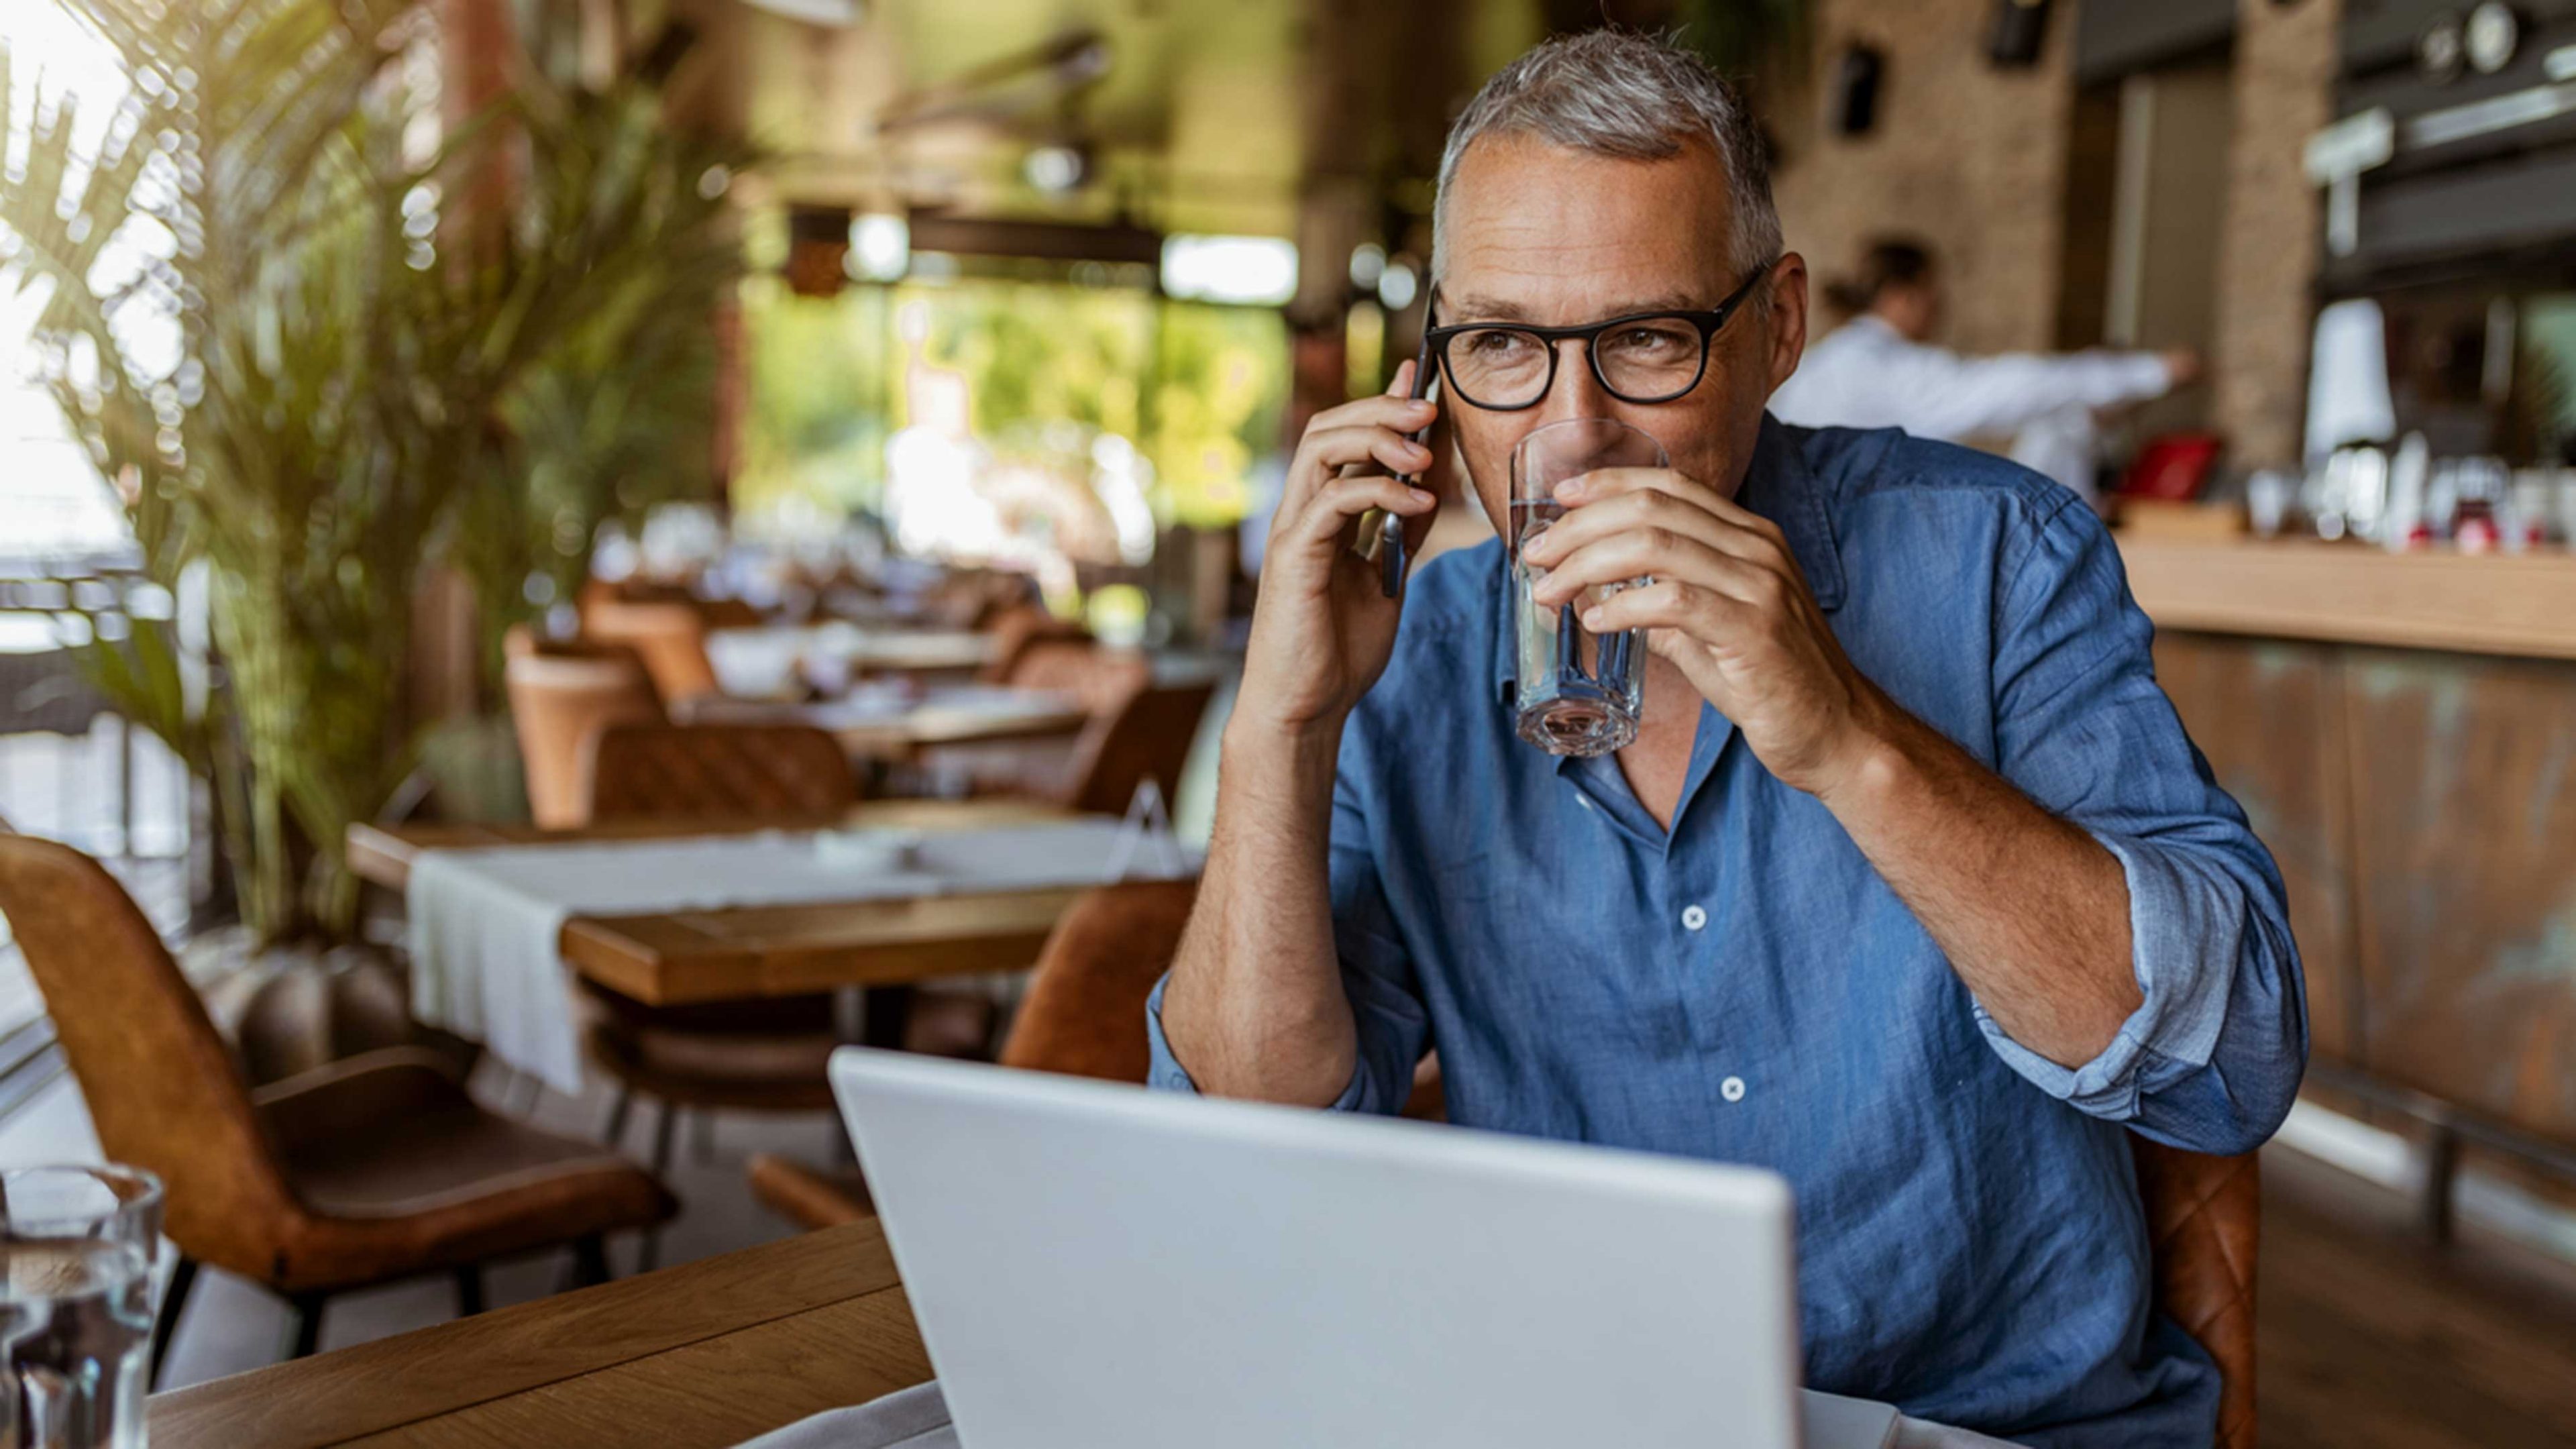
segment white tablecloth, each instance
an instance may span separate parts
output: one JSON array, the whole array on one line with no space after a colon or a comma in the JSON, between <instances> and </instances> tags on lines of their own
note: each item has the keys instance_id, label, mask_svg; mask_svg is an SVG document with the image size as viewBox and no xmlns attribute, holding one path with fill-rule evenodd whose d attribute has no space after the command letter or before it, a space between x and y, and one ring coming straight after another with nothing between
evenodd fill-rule
<instances>
[{"instance_id":1,"label":"white tablecloth","mask_svg":"<svg viewBox=\"0 0 2576 1449\"><path fill-rule=\"evenodd\" d=\"M823 1412L746 1442L737 1449L960 1449L939 1385L934 1381L893 1393L864 1405ZM2012 1449L2004 1441L1899 1415L1891 1424L1886 1406L1811 1392L1805 1393L1806 1449Z\"/></svg>"},{"instance_id":2,"label":"white tablecloth","mask_svg":"<svg viewBox=\"0 0 2576 1449\"><path fill-rule=\"evenodd\" d=\"M416 1016L484 1044L496 1057L568 1094L581 1089L580 1056L574 1009L556 943L569 916L799 904L1100 884L1126 876L1166 875L1195 863L1176 848L1138 849L1135 827L1105 818L1004 828L920 834L884 831L770 832L746 836L425 851L412 862L406 891Z\"/></svg>"}]
</instances>

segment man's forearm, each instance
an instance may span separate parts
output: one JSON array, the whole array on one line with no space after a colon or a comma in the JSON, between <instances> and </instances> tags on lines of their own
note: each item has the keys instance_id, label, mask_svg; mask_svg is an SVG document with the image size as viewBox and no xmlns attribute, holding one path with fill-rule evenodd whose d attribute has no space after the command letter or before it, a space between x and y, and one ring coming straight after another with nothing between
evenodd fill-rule
<instances>
[{"instance_id":1,"label":"man's forearm","mask_svg":"<svg viewBox=\"0 0 2576 1449\"><path fill-rule=\"evenodd\" d=\"M1352 1012L1340 979L1331 918L1328 856L1338 730L1326 737L1269 735L1229 729L1223 748L1214 828L1197 906L1182 939L1163 1000L1162 1027L1173 1053L1203 1092L1302 1105L1329 1105L1348 1087L1358 1050Z\"/></svg>"},{"instance_id":2,"label":"man's forearm","mask_svg":"<svg viewBox=\"0 0 2576 1449\"><path fill-rule=\"evenodd\" d=\"M2082 829L2050 814L1940 734L1891 704L1861 760L1822 798L1871 863L1914 913L1991 1016L2015 1041L2065 1067L2079 1066L2106 1049L2142 999L2133 968L2127 884L2119 861Z\"/></svg>"}]
</instances>

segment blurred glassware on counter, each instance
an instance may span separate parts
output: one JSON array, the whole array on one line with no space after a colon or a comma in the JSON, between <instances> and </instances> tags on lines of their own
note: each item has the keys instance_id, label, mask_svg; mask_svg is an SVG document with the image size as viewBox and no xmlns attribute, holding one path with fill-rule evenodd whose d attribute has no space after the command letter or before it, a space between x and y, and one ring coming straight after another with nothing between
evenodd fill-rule
<instances>
[{"instance_id":1,"label":"blurred glassware on counter","mask_svg":"<svg viewBox=\"0 0 2576 1449\"><path fill-rule=\"evenodd\" d=\"M2321 311L2314 327L2305 452L2311 467L2350 445L2387 439L2396 431L2397 423L2388 367L2386 317L2378 301L2362 298L2334 303Z\"/></svg>"},{"instance_id":2,"label":"blurred glassware on counter","mask_svg":"<svg viewBox=\"0 0 2576 1449\"><path fill-rule=\"evenodd\" d=\"M2353 513L2353 532L2364 539L2377 542L2394 552L2429 545L2433 538L2428 513L2428 497L2431 484L2432 463L2429 444L2423 432L2410 432L2404 437L2388 467L2381 507L2370 517L2357 507Z\"/></svg>"},{"instance_id":3,"label":"blurred glassware on counter","mask_svg":"<svg viewBox=\"0 0 2576 1449\"><path fill-rule=\"evenodd\" d=\"M2435 509L2433 518L2447 520L2447 535L2463 553L2491 553L2505 546L2504 525L2510 474L2503 460L2485 455L2454 460L2449 466L2448 507Z\"/></svg>"},{"instance_id":4,"label":"blurred glassware on counter","mask_svg":"<svg viewBox=\"0 0 2576 1449\"><path fill-rule=\"evenodd\" d=\"M2520 552L2544 546L2553 540L2555 469L2527 468L2513 471L2500 523L2507 551Z\"/></svg>"},{"instance_id":5,"label":"blurred glassware on counter","mask_svg":"<svg viewBox=\"0 0 2576 1449\"><path fill-rule=\"evenodd\" d=\"M2285 530L2298 500L2300 481L2284 470L2264 469L2253 473L2246 480L2246 506L2250 526L2256 536L2267 539L2279 537Z\"/></svg>"},{"instance_id":6,"label":"blurred glassware on counter","mask_svg":"<svg viewBox=\"0 0 2576 1449\"><path fill-rule=\"evenodd\" d=\"M10 1380L6 1411L0 1411L0 1442L32 1449L143 1449L154 1331L154 1282L164 1203L162 1184L149 1172L110 1165L17 1168L0 1172L0 1342L5 1342Z\"/></svg>"}]
</instances>

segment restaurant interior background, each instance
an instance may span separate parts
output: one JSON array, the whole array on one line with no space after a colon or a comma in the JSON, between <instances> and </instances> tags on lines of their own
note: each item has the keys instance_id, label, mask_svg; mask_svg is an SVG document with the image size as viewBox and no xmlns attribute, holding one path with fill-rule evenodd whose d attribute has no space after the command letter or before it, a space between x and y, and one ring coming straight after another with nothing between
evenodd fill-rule
<instances>
[{"instance_id":1,"label":"restaurant interior background","mask_svg":"<svg viewBox=\"0 0 2576 1449\"><path fill-rule=\"evenodd\" d=\"M349 0L363 39L278 30L270 47L214 45L217 8L136 0L10 0L0 29L0 821L98 856L170 942L257 1084L419 1032L403 1022L401 898L352 860L353 829L546 819L553 761L514 710L524 664L578 635L634 644L662 696L880 695L900 708L835 716L869 793L1062 799L1134 697L1200 691L1152 765L1182 839L1205 839L1214 752L1287 451L1314 410L1381 387L1423 326L1432 184L1446 123L1481 78L1544 34L1611 21L1680 31L1749 84L1767 121L1787 238L1827 278L1890 230L1927 241L1947 279L1944 344L1967 351L2194 347L2208 381L2112 421L2105 477L2135 595L2159 625L2158 671L2202 749L2282 863L2306 965L2317 1058L2300 1111L2267 1153L2259 1307L2263 1434L2270 1444L2576 1444L2576 0L1622 0ZM830 1156L830 1113L707 1107L676 1152L666 1110L655 1154L685 1205L657 1252L682 1262L793 1232L745 1187L752 1155ZM32 977L0 944L0 1164L96 1155L82 1099ZM171 1346L168 1386L268 1363L285 1309L258 1286L209 1273ZM911 1029L961 1051L1002 1039L1017 975L990 954ZM326 1349L444 1319L449 1283L403 1280L334 1303ZM595 1138L608 1089L567 1096L484 1060L474 1088L493 1109ZM317 213L301 105L359 136ZM495 1270L496 1302L552 1291L551 1264ZM1073 673L1013 672L1031 642L1081 646ZM119 16L163 34L157 69L112 42ZM1440 544L1473 541L1482 520L1450 508ZM1035 683L1060 706L1035 716L1003 696ZM296 105L242 102L292 80Z\"/></svg>"}]
</instances>

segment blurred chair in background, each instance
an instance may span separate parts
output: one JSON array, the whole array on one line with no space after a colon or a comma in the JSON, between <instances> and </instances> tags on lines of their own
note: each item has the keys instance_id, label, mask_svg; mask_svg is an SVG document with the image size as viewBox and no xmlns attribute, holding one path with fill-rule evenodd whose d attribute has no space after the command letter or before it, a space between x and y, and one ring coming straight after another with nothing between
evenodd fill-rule
<instances>
[{"instance_id":1,"label":"blurred chair in background","mask_svg":"<svg viewBox=\"0 0 2576 1449\"><path fill-rule=\"evenodd\" d=\"M1094 715L1109 714L1151 683L1151 663L1142 652L1108 648L1084 637L1034 640L1021 650L1002 682L1013 688L1050 691L1075 697Z\"/></svg>"},{"instance_id":2,"label":"blurred chair in background","mask_svg":"<svg viewBox=\"0 0 2576 1449\"><path fill-rule=\"evenodd\" d=\"M1178 797L1179 781L1213 691L1212 682L1150 687L1135 692L1111 712L1095 716L1078 741L1062 798L1073 810L1117 814L1127 811L1140 785L1150 779L1158 785L1167 808Z\"/></svg>"},{"instance_id":3,"label":"blurred chair in background","mask_svg":"<svg viewBox=\"0 0 2576 1449\"><path fill-rule=\"evenodd\" d=\"M807 725L612 722L590 735L581 765L590 819L800 816L835 820L859 800L859 785L842 745L827 731Z\"/></svg>"},{"instance_id":4,"label":"blurred chair in background","mask_svg":"<svg viewBox=\"0 0 2576 1449\"><path fill-rule=\"evenodd\" d=\"M656 1107L651 1158L657 1172L668 1171L681 1113L693 1110L704 1128L717 1110L781 1113L830 1111L833 1103L824 1072L829 1053L839 1043L832 996L815 994L674 1006L647 1005L585 978L580 985L590 1008L585 1030L586 1057L618 1086L603 1136L613 1147L622 1141L635 1097ZM828 732L804 726L616 723L594 733L586 753L587 817L591 824L627 820L736 822L765 816L785 825L813 825L843 817L860 798L859 784L839 743ZM980 1056L990 1038L993 1006L985 997L955 992L919 992L905 1014L905 1046L950 1055ZM657 1244L648 1237L642 1264L650 1267Z\"/></svg>"},{"instance_id":5,"label":"blurred chair in background","mask_svg":"<svg viewBox=\"0 0 2576 1449\"><path fill-rule=\"evenodd\" d=\"M36 980L107 1157L157 1173L167 1189L166 1230L181 1255L162 1307L156 1354L165 1352L200 1263L213 1264L288 1299L294 1357L314 1351L329 1296L426 1273L453 1272L462 1313L481 1311L485 1260L570 1245L576 1283L606 1280L605 1233L655 1227L675 1212L675 1200L655 1177L599 1146L538 1131L477 1106L442 1055L415 1047L383 1048L250 1091L191 985L124 889L93 860L51 840L0 835L0 902Z\"/></svg>"},{"instance_id":6,"label":"blurred chair in background","mask_svg":"<svg viewBox=\"0 0 2576 1449\"><path fill-rule=\"evenodd\" d=\"M1150 1057L1144 1015L1146 998L1174 954L1196 893L1194 881L1131 881L1090 890L1069 907L1048 938L1000 1058L1005 1066L1142 1084ZM808 1229L836 1225L872 1215L864 1181L855 1169L826 1171L764 1153L751 1159L749 1177L755 1195L780 1215Z\"/></svg>"},{"instance_id":7,"label":"blurred chair in background","mask_svg":"<svg viewBox=\"0 0 2576 1449\"><path fill-rule=\"evenodd\" d=\"M1015 676L1025 652L1041 642L1089 642L1089 635L1080 625L1060 620L1038 604L1028 603L1005 608L996 615L987 631L993 640L993 654L977 673L978 682L999 684L1019 682Z\"/></svg>"},{"instance_id":8,"label":"blurred chair in background","mask_svg":"<svg viewBox=\"0 0 2576 1449\"><path fill-rule=\"evenodd\" d=\"M506 639L505 685L521 751L532 818L544 829L575 828L589 822L589 788L584 765L589 739L606 726L619 723L663 723L663 705L640 657L629 647L585 641L545 641L522 627L511 630Z\"/></svg>"},{"instance_id":9,"label":"blurred chair in background","mask_svg":"<svg viewBox=\"0 0 2576 1449\"><path fill-rule=\"evenodd\" d=\"M664 702L672 704L722 692L707 650L706 638L711 629L753 627L762 622L756 611L736 600L699 600L682 593L633 594L621 591L586 590L580 602L581 630L587 639L630 646L640 656Z\"/></svg>"}]
</instances>

